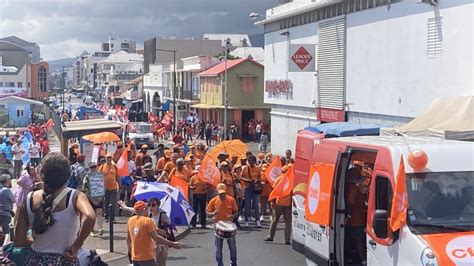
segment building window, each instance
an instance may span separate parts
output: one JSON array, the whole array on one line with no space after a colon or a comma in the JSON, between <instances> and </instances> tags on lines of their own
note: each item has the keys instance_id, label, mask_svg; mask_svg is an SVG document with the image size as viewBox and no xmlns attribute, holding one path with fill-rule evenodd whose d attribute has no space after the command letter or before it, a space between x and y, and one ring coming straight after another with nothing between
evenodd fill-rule
<instances>
[{"instance_id":1,"label":"building window","mask_svg":"<svg viewBox=\"0 0 474 266\"><path fill-rule=\"evenodd\" d=\"M244 77L242 80L242 91L245 93L252 93L254 90L254 79L251 77Z\"/></svg>"},{"instance_id":2,"label":"building window","mask_svg":"<svg viewBox=\"0 0 474 266\"><path fill-rule=\"evenodd\" d=\"M23 86L22 82L17 82L17 86L18 88L22 88Z\"/></svg>"},{"instance_id":3,"label":"building window","mask_svg":"<svg viewBox=\"0 0 474 266\"><path fill-rule=\"evenodd\" d=\"M9 83L9 87L15 87L15 83L13 82L7 82Z\"/></svg>"},{"instance_id":4,"label":"building window","mask_svg":"<svg viewBox=\"0 0 474 266\"><path fill-rule=\"evenodd\" d=\"M47 75L46 72L46 68L42 66L40 66L40 68L38 70L38 86L40 91L42 92L46 92L46 79Z\"/></svg>"},{"instance_id":5,"label":"building window","mask_svg":"<svg viewBox=\"0 0 474 266\"><path fill-rule=\"evenodd\" d=\"M25 116L24 113L24 109L22 109L18 108L17 111L17 117L20 118L24 117Z\"/></svg>"},{"instance_id":6,"label":"building window","mask_svg":"<svg viewBox=\"0 0 474 266\"><path fill-rule=\"evenodd\" d=\"M3 82L0 82L0 87L3 87Z\"/></svg>"}]
</instances>

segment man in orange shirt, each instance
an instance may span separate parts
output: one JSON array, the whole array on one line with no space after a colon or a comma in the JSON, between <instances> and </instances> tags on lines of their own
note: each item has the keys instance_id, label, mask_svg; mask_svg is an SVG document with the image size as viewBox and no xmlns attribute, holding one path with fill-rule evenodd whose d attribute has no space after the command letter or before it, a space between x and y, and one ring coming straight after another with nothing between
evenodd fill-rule
<instances>
[{"instance_id":1,"label":"man in orange shirt","mask_svg":"<svg viewBox=\"0 0 474 266\"><path fill-rule=\"evenodd\" d=\"M157 174L161 174L162 170L163 171L166 164L167 163L171 161L171 157L172 153L171 150L168 149L164 151L164 156L158 159L156 163L155 168L157 172Z\"/></svg>"},{"instance_id":2,"label":"man in orange shirt","mask_svg":"<svg viewBox=\"0 0 474 266\"><path fill-rule=\"evenodd\" d=\"M109 152L106 156L106 163L98 168L98 172L102 172L104 176L104 187L105 189L104 206L106 221L109 218L111 222L115 222L114 220L116 204L117 200L117 195L119 188L119 177L117 168L113 162L113 154ZM112 217L108 217L109 211L109 205L112 204L113 213L112 211Z\"/></svg>"},{"instance_id":3,"label":"man in orange shirt","mask_svg":"<svg viewBox=\"0 0 474 266\"><path fill-rule=\"evenodd\" d=\"M291 244L290 240L292 224L292 215L291 211L292 193L290 195L283 197L279 197L270 203L274 206L272 212L272 220L267 238L264 240L267 241L272 242L276 231L277 225L282 215L285 223L285 229L284 233L285 241L286 246ZM285 175L280 175L275 182L275 186L280 183L284 176ZM281 172L285 173L289 168L288 166L284 166Z\"/></svg>"},{"instance_id":4,"label":"man in orange shirt","mask_svg":"<svg viewBox=\"0 0 474 266\"><path fill-rule=\"evenodd\" d=\"M221 182L225 184L226 186L226 193L227 195L233 197L235 200L234 188L234 184L235 184L233 175L232 174L230 171L230 167L228 162L225 161L220 164L221 176Z\"/></svg>"},{"instance_id":5,"label":"man in orange shirt","mask_svg":"<svg viewBox=\"0 0 474 266\"><path fill-rule=\"evenodd\" d=\"M158 180L158 182L167 182L169 181L171 176L171 172L176 166L176 161L177 161L179 157L177 153L173 153L171 156L171 161L167 162L164 167L164 172L163 170Z\"/></svg>"},{"instance_id":6,"label":"man in orange shirt","mask_svg":"<svg viewBox=\"0 0 474 266\"><path fill-rule=\"evenodd\" d=\"M235 199L227 195L226 194L226 185L220 182L217 186L218 197L217 195L212 199L210 201L207 209L208 215L212 216L215 223L222 221L233 221L238 215L238 208ZM231 265L233 266L237 266L237 254L236 241L235 237L227 239L227 241L230 253ZM223 246L223 239L215 235L216 260L218 266L223 266L222 250Z\"/></svg>"},{"instance_id":7,"label":"man in orange shirt","mask_svg":"<svg viewBox=\"0 0 474 266\"><path fill-rule=\"evenodd\" d=\"M151 155L147 154L148 148L149 147L145 144L143 144L140 151L136 156L135 161L136 167L140 167L144 165L147 162L144 162L146 157L147 158L148 158L150 163L152 160Z\"/></svg>"},{"instance_id":8,"label":"man in orange shirt","mask_svg":"<svg viewBox=\"0 0 474 266\"><path fill-rule=\"evenodd\" d=\"M242 175L241 180L244 181L244 190L245 188L244 197L244 204L245 208L244 215L245 226L248 227L249 225L249 217L251 213L252 206L255 214L256 227L259 228L261 227L260 222L259 194L258 190L255 190L255 186L261 182L261 169L256 164L256 157L252 154L248 159L248 164L242 168Z\"/></svg>"},{"instance_id":9,"label":"man in orange shirt","mask_svg":"<svg viewBox=\"0 0 474 266\"><path fill-rule=\"evenodd\" d=\"M192 174L188 169L184 167L184 160L181 158L180 158L176 160L176 167L172 169L169 176L170 176L170 180L174 177L183 179L184 181L189 182Z\"/></svg>"},{"instance_id":10,"label":"man in orange shirt","mask_svg":"<svg viewBox=\"0 0 474 266\"><path fill-rule=\"evenodd\" d=\"M191 227L196 227L197 219L197 214L199 214L200 223L202 228L206 228L206 211L207 195L207 191L210 186L209 183L203 181L196 176L200 168L200 165L196 165L194 172L189 183L189 187L192 192L193 204L193 208L196 213L196 215L192 218L191 223Z\"/></svg>"},{"instance_id":11,"label":"man in orange shirt","mask_svg":"<svg viewBox=\"0 0 474 266\"><path fill-rule=\"evenodd\" d=\"M134 204L134 210L137 214L129 219L127 223L127 244L129 255L130 253L133 265L144 266L153 266L157 265L155 258L155 243L158 245L166 245L177 249L181 249L182 243L169 241L158 234L158 229L152 219L148 217L149 212L147 204L143 201L139 201Z\"/></svg>"}]
</instances>

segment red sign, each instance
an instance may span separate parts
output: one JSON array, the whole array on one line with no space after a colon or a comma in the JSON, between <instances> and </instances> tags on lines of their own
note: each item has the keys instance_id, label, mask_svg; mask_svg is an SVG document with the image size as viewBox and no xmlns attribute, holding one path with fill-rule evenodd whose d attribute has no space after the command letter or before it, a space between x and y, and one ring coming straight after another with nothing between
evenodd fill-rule
<instances>
[{"instance_id":1,"label":"red sign","mask_svg":"<svg viewBox=\"0 0 474 266\"><path fill-rule=\"evenodd\" d=\"M343 110L332 109L326 108L317 108L317 113L319 121L324 122L344 122L345 120L345 114Z\"/></svg>"},{"instance_id":2,"label":"red sign","mask_svg":"<svg viewBox=\"0 0 474 266\"><path fill-rule=\"evenodd\" d=\"M275 93L291 93L293 88L292 89L292 84L290 80L267 80L265 83L265 91Z\"/></svg>"},{"instance_id":3,"label":"red sign","mask_svg":"<svg viewBox=\"0 0 474 266\"><path fill-rule=\"evenodd\" d=\"M309 52L303 47L300 47L292 56L291 58L296 65L302 70L311 62L313 58Z\"/></svg>"}]
</instances>

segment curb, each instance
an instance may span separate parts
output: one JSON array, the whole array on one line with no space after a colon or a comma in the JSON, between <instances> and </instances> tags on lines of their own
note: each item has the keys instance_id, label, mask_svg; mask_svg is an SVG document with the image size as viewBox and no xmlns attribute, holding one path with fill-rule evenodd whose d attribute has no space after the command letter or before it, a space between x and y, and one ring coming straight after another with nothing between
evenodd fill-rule
<instances>
[{"instance_id":1,"label":"curb","mask_svg":"<svg viewBox=\"0 0 474 266\"><path fill-rule=\"evenodd\" d=\"M189 235L189 234L191 230L192 229L188 226L184 231L179 234L175 236L177 242L178 241L182 239L188 235Z\"/></svg>"}]
</instances>

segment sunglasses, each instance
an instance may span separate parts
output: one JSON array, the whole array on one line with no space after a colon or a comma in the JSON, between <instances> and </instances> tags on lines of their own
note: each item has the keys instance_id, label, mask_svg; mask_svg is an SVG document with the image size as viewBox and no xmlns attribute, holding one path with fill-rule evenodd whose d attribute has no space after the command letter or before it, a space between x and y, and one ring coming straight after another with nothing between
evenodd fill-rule
<instances>
[{"instance_id":1,"label":"sunglasses","mask_svg":"<svg viewBox=\"0 0 474 266\"><path fill-rule=\"evenodd\" d=\"M156 205L158 204L153 204L155 203L149 205L152 207L158 206Z\"/></svg>"}]
</instances>

